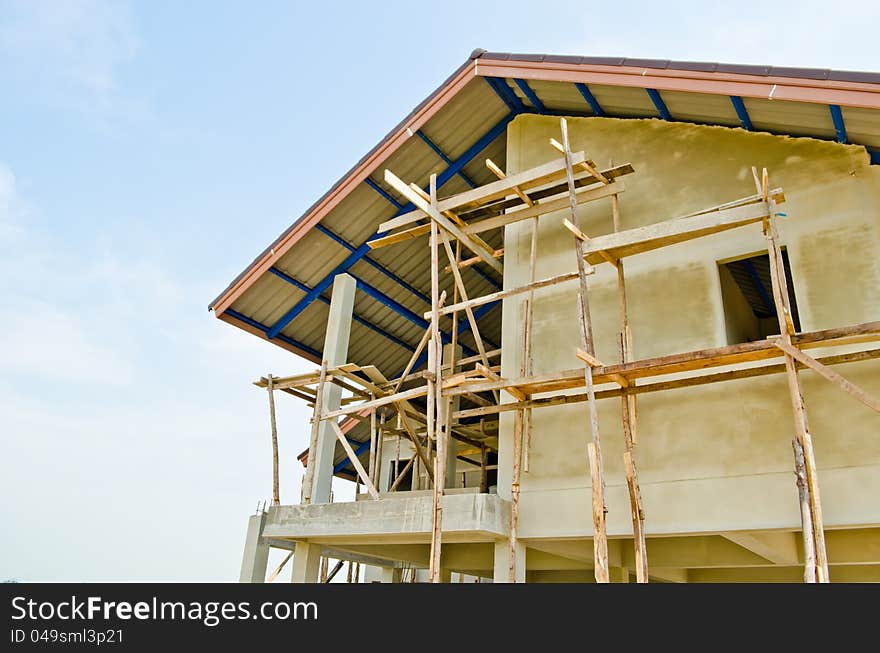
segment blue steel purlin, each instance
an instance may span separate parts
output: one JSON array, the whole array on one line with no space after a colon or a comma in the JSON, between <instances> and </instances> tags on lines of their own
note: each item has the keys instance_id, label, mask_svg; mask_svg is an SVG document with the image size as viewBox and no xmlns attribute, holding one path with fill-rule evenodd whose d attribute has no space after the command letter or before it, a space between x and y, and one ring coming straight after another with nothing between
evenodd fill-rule
<instances>
[{"instance_id":1,"label":"blue steel purlin","mask_svg":"<svg viewBox=\"0 0 880 653\"><path fill-rule=\"evenodd\" d=\"M336 275L346 272L356 263L365 257L369 253L370 249L368 242L359 246L340 264L335 268L298 302L281 317L267 332L267 336L270 340L275 337L294 319L331 286ZM500 121L455 161L453 165L449 166L438 176L437 183L438 188L456 174L471 160L500 135L516 115L511 113ZM369 240L383 236L384 232L377 232ZM406 212L406 206L399 210L398 215Z\"/></svg>"},{"instance_id":2,"label":"blue steel purlin","mask_svg":"<svg viewBox=\"0 0 880 653\"><path fill-rule=\"evenodd\" d=\"M373 324L364 318L354 313L352 319L356 322L364 326L410 352L414 352L415 348L401 339ZM275 267L271 267L269 272L305 292L311 291L311 288ZM318 299L326 304L330 305L330 300L322 295Z\"/></svg>"},{"instance_id":3,"label":"blue steel purlin","mask_svg":"<svg viewBox=\"0 0 880 653\"><path fill-rule=\"evenodd\" d=\"M658 90L647 88L646 91L662 119L668 121L672 120L671 115L663 99Z\"/></svg>"},{"instance_id":4,"label":"blue steel purlin","mask_svg":"<svg viewBox=\"0 0 880 653\"><path fill-rule=\"evenodd\" d=\"M732 103L743 128L749 131L753 131L753 126L742 97L738 96L729 96Z\"/></svg>"},{"instance_id":5,"label":"blue steel purlin","mask_svg":"<svg viewBox=\"0 0 880 653\"><path fill-rule=\"evenodd\" d=\"M595 115L599 117L605 116L605 112L595 97L586 84L582 83L575 83L576 88L588 104Z\"/></svg>"},{"instance_id":6,"label":"blue steel purlin","mask_svg":"<svg viewBox=\"0 0 880 653\"><path fill-rule=\"evenodd\" d=\"M847 143L848 141L847 133L844 121L841 107L838 105L829 105L829 108L834 126L838 142L841 143Z\"/></svg>"},{"instance_id":7,"label":"blue steel purlin","mask_svg":"<svg viewBox=\"0 0 880 653\"><path fill-rule=\"evenodd\" d=\"M515 77L514 81L516 84L529 100L535 109L540 113L546 113L546 107L534 91L528 84L526 80Z\"/></svg>"},{"instance_id":8,"label":"blue steel purlin","mask_svg":"<svg viewBox=\"0 0 880 653\"><path fill-rule=\"evenodd\" d=\"M367 263L423 301L430 306L431 301L429 297L407 282L368 256L362 260ZM358 249L340 236L319 223L316 225L316 229L347 249L352 252Z\"/></svg>"},{"instance_id":9,"label":"blue steel purlin","mask_svg":"<svg viewBox=\"0 0 880 653\"><path fill-rule=\"evenodd\" d=\"M452 165L453 161L430 139L420 130L416 130L416 135L432 149L447 165ZM472 181L463 171L459 171L458 175L472 188L476 188L477 184Z\"/></svg>"}]
</instances>

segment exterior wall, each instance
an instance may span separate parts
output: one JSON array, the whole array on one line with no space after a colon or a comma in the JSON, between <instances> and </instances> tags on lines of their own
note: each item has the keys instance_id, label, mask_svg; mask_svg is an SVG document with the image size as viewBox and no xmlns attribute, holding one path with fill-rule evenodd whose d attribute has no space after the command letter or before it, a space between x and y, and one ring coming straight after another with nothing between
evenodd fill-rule
<instances>
[{"instance_id":1,"label":"exterior wall","mask_svg":"<svg viewBox=\"0 0 880 653\"><path fill-rule=\"evenodd\" d=\"M573 151L583 150L601 166L630 162L637 172L622 179L627 187L620 200L623 229L646 225L754 193L750 165L769 168L771 187L783 187L787 200L780 208L790 216L779 223L781 241L789 253L802 330L809 331L880 319L880 166L870 166L864 148L808 139L794 139L734 129L646 120L568 119ZM640 396L639 401L639 442L636 452L649 535L800 527L791 443L793 427L784 374ZM729 344L717 261L767 250L759 225L753 225L626 259L628 302L636 359ZM876 414L813 373L803 372L805 397L814 440L827 527L880 524L880 420ZM592 534L587 454L589 424L586 404L534 410L530 471L522 477L520 531L523 538L580 537ZM576 310L576 282L535 292L533 339L534 373L580 367L574 352L580 341ZM599 401L610 536L631 534L630 512L623 472L619 400ZM557 155L547 141L560 135L558 118L521 115L508 127L508 173L545 163ZM616 335L619 330L615 275L612 267L603 264L588 281L597 354L602 361L617 361ZM561 225L565 212L540 217L537 279L575 270L573 236ZM505 228L505 289L528 282L529 223L518 223ZM504 300L502 376L518 377L522 295ZM513 415L501 414L498 494L509 498ZM581 229L591 236L611 232L610 199L580 207ZM875 395L880 395L880 360L842 366L840 372Z\"/></svg>"}]
</instances>

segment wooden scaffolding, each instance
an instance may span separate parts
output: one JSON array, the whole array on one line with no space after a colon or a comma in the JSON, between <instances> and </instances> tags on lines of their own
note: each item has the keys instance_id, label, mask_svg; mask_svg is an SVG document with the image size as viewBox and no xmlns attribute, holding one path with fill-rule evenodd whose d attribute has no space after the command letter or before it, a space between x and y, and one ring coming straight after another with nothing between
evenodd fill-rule
<instances>
[{"instance_id":1,"label":"wooden scaffolding","mask_svg":"<svg viewBox=\"0 0 880 653\"><path fill-rule=\"evenodd\" d=\"M509 176L490 160L485 161L498 180L443 199L437 196L436 176L431 175L428 193L385 170L385 181L416 208L379 226L386 235L369 243L375 249L428 235L431 282L431 310L423 314L429 325L400 377L388 380L375 366L345 365L293 377L260 379L256 384L269 390L273 449L274 502L278 504L278 463L273 394L276 389L306 400L314 409L307 469L303 483L302 503L310 503L314 473L313 462L319 423L329 421L361 484L373 499L382 498L378 489L383 440L396 437L398 456L387 492L397 492L407 474L424 475L424 483L433 489L429 578L440 583L447 454L454 439L471 447L459 456L480 468L480 492L488 491L489 454L498 452L493 439L500 413L514 412L509 535L509 581L516 581L520 484L529 467L533 409L586 402L589 438L586 455L591 478L595 581L609 582L604 472L597 401L612 398L619 400L624 446L623 460L630 505L637 582L649 582L645 521L636 462L638 439L638 397L642 394L780 373L786 375L794 418L794 464L802 524L805 582L829 582L818 477L799 373L811 369L879 413L880 402L830 368L834 365L880 358L880 348L849 347L843 352L814 359L806 349L876 342L880 337L880 321L814 332L796 332L776 225L784 191L770 186L767 171L753 170L756 193L684 216L625 230L620 215L619 194L626 190L621 178L634 172L629 163L601 169L582 152L571 152L566 120L560 119L561 139L549 141L558 159ZM624 258L729 230L760 227L767 244L774 305L780 332L763 340L646 359L635 359L627 306ZM581 343L571 351L582 367L535 375L532 362L532 304L535 290L576 281ZM504 250L492 248L480 235L525 220L530 225L528 283L473 297L463 281L461 269L484 264L501 273ZM518 348L519 366L515 378L503 378L496 360L502 350L487 350L473 310L481 305L513 297L521 298L522 318L518 342L504 345ZM608 264L616 268L619 311L618 361L599 361L595 349L589 297L589 278L596 266ZM564 210L570 215L561 224L572 233L576 270L546 279L535 279L539 217ZM578 218L578 206L609 197L613 232L592 237L582 231ZM369 462L365 469L338 420L344 423L369 422ZM456 359L457 324L463 312L479 353ZM350 394L336 410L321 407L322 388L329 382L339 385ZM452 345L445 356L439 327L441 318L452 319ZM415 453L402 469L399 464L399 438L409 440ZM439 290L442 274L452 275L452 297ZM427 352L427 370L413 372L423 352ZM473 407L458 407L464 397ZM477 461L461 456L478 454Z\"/></svg>"}]
</instances>

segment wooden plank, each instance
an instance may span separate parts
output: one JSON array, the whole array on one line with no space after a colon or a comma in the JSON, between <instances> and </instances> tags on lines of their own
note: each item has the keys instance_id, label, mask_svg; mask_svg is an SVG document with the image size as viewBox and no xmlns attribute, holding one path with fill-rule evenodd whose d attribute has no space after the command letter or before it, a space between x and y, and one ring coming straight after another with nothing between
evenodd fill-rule
<instances>
[{"instance_id":1,"label":"wooden plank","mask_svg":"<svg viewBox=\"0 0 880 653\"><path fill-rule=\"evenodd\" d=\"M466 233L475 234L503 227L510 224L564 209L569 205L569 198L567 196L536 203L530 207L508 212L497 216L470 223L464 230ZM623 181L617 181L611 185L584 190L579 190L576 195L578 204L605 198L624 191L625 187Z\"/></svg>"},{"instance_id":2,"label":"wooden plank","mask_svg":"<svg viewBox=\"0 0 880 653\"><path fill-rule=\"evenodd\" d=\"M781 350L807 367L812 369L876 412L880 412L880 402L860 387L844 378L835 371L780 339L773 343Z\"/></svg>"},{"instance_id":3,"label":"wooden plank","mask_svg":"<svg viewBox=\"0 0 880 653\"><path fill-rule=\"evenodd\" d=\"M668 220L624 231L593 237L585 248L585 254L589 263L596 264L605 260L599 252L603 251L617 259L641 253L662 247L721 232L758 222L770 215L770 205L764 201L699 215Z\"/></svg>"},{"instance_id":4,"label":"wooden plank","mask_svg":"<svg viewBox=\"0 0 880 653\"><path fill-rule=\"evenodd\" d=\"M565 174L564 165L558 159L550 162L510 176L446 198L438 202L438 211L452 210L460 213L474 207L511 195L515 186L525 190L543 185L562 178ZM428 214L424 206L413 203L418 209L379 224L378 231L385 232L414 223ZM579 163L585 159L582 151L573 157ZM411 194L411 188L406 190ZM386 182L388 179L386 170Z\"/></svg>"},{"instance_id":5,"label":"wooden plank","mask_svg":"<svg viewBox=\"0 0 880 653\"><path fill-rule=\"evenodd\" d=\"M371 496L375 499L379 498L378 492L369 477L369 476L336 421L330 419L330 424L333 429L349 460L356 470L361 481L367 488Z\"/></svg>"},{"instance_id":6,"label":"wooden plank","mask_svg":"<svg viewBox=\"0 0 880 653\"><path fill-rule=\"evenodd\" d=\"M496 260L482 247L466 234L447 217L416 193L390 171L385 170L385 181L426 214L435 222L457 238L475 254L483 259L483 261L498 272L503 273L503 266Z\"/></svg>"},{"instance_id":7,"label":"wooden plank","mask_svg":"<svg viewBox=\"0 0 880 653\"><path fill-rule=\"evenodd\" d=\"M625 392L633 396L653 392L677 389L786 372L785 363L764 365L711 374L702 375L629 387ZM460 410L453 414L458 419L463 419L522 409L526 407L538 408L586 401L586 394L581 393L540 398ZM818 359L821 363L829 365L880 359L880 349L867 350L829 356ZM595 397L599 399L622 397L625 393L622 388L596 391Z\"/></svg>"},{"instance_id":8,"label":"wooden plank","mask_svg":"<svg viewBox=\"0 0 880 653\"><path fill-rule=\"evenodd\" d=\"M320 419L332 419L332 418L359 412L398 402L405 401L427 395L427 386L422 386L391 395L387 395L379 398L325 413Z\"/></svg>"}]
</instances>

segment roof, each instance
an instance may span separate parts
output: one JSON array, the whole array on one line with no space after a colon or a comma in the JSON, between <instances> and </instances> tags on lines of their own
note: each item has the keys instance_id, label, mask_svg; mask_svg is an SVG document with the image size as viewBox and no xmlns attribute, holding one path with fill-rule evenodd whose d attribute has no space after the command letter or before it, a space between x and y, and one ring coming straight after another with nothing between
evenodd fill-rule
<instances>
[{"instance_id":1,"label":"roof","mask_svg":"<svg viewBox=\"0 0 880 653\"><path fill-rule=\"evenodd\" d=\"M412 241L373 251L366 244L382 222L410 209L381 178L386 167L403 179L426 187L430 173L437 173L441 197L494 180L482 162L486 157L505 168L506 126L519 114L654 118L840 141L866 146L874 163L880 163L880 73L661 60L496 53L475 50L469 58L246 268L210 305L217 317L319 363L333 276L344 271L359 281L349 359L356 364L377 364L388 377L400 372L422 335L430 281L423 241ZM480 295L501 284L500 276L484 265L464 269L466 285ZM480 317L480 332L496 345L500 337L500 311L490 309ZM458 326L464 346L473 348L466 324ZM500 234L495 234L488 243L500 247ZM376 361L375 351L383 351L382 361Z\"/></svg>"}]
</instances>

